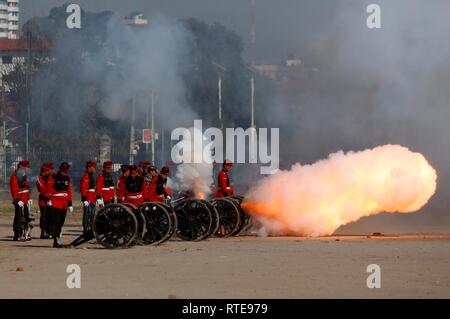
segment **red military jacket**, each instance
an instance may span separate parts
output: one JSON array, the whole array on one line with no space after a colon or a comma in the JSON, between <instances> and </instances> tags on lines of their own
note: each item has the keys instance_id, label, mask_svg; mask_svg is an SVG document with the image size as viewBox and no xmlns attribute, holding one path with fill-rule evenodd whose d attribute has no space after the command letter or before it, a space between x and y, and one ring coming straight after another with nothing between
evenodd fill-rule
<instances>
[{"instance_id":1,"label":"red military jacket","mask_svg":"<svg viewBox=\"0 0 450 319\"><path fill-rule=\"evenodd\" d=\"M148 201L148 195L147 184L142 176L136 176L136 178L129 176L124 180L124 202L126 202L137 206L143 202Z\"/></svg>"},{"instance_id":2,"label":"red military jacket","mask_svg":"<svg viewBox=\"0 0 450 319\"><path fill-rule=\"evenodd\" d=\"M215 197L220 198L222 197L233 196L234 192L233 188L230 184L230 182L228 174L223 170L221 170L218 175L218 188Z\"/></svg>"},{"instance_id":3,"label":"red military jacket","mask_svg":"<svg viewBox=\"0 0 450 319\"><path fill-rule=\"evenodd\" d=\"M113 201L115 196L115 186L114 181L110 173L103 172L102 173L98 175L96 185L96 192L97 198L101 198L105 201Z\"/></svg>"},{"instance_id":4,"label":"red military jacket","mask_svg":"<svg viewBox=\"0 0 450 319\"><path fill-rule=\"evenodd\" d=\"M47 190L46 185L48 178L50 178L50 176L45 177L42 175L40 175L37 180L36 185L37 189L39 193L39 206L47 206L47 201L50 200L50 195Z\"/></svg>"},{"instance_id":5,"label":"red military jacket","mask_svg":"<svg viewBox=\"0 0 450 319\"><path fill-rule=\"evenodd\" d=\"M22 201L24 204L28 204L27 203L30 198L29 186L29 182L27 177L26 175L22 176L17 176L17 172L16 172L10 176L10 189L14 202Z\"/></svg>"},{"instance_id":6,"label":"red military jacket","mask_svg":"<svg viewBox=\"0 0 450 319\"><path fill-rule=\"evenodd\" d=\"M118 201L118 202L122 202L124 200L125 192L125 179L127 179L123 176L122 176L117 179L116 188L116 194Z\"/></svg>"},{"instance_id":7,"label":"red military jacket","mask_svg":"<svg viewBox=\"0 0 450 319\"><path fill-rule=\"evenodd\" d=\"M153 202L163 202L164 200L164 194L158 194L157 191L157 181L158 177L157 176L153 178L152 177L148 190L148 199Z\"/></svg>"},{"instance_id":8,"label":"red military jacket","mask_svg":"<svg viewBox=\"0 0 450 319\"><path fill-rule=\"evenodd\" d=\"M93 174L86 173L82 176L80 184L81 201L87 201L91 204L95 204L96 198L96 184L95 179Z\"/></svg>"},{"instance_id":9,"label":"red military jacket","mask_svg":"<svg viewBox=\"0 0 450 319\"><path fill-rule=\"evenodd\" d=\"M50 195L53 207L64 210L68 208L68 207L72 205L72 184L70 176L64 173L58 172L53 174L48 179L46 184L46 188Z\"/></svg>"}]
</instances>

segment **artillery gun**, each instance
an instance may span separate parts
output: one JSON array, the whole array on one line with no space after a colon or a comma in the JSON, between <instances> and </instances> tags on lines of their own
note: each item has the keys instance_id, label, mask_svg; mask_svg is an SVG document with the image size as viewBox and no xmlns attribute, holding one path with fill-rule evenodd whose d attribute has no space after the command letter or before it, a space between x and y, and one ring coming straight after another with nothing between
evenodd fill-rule
<instances>
[{"instance_id":1,"label":"artillery gun","mask_svg":"<svg viewBox=\"0 0 450 319\"><path fill-rule=\"evenodd\" d=\"M214 199L210 201L195 198L185 194L179 194L178 199L168 202L146 202L137 207L127 203L110 204L101 208L97 211L93 220L91 229L73 241L68 247L76 247L93 239L106 248L127 248L137 245L158 245L167 241L176 234L180 239L188 241L200 241L212 236L219 237L228 237L238 235L247 229L251 223L251 217L243 211L240 205L243 197L238 196Z\"/></svg>"}]
</instances>

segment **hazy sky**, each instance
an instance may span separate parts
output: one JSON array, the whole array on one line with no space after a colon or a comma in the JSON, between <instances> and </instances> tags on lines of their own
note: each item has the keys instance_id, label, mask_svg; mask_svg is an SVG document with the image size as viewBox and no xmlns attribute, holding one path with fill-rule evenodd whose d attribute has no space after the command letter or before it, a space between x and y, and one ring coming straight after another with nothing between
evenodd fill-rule
<instances>
[{"instance_id":1,"label":"hazy sky","mask_svg":"<svg viewBox=\"0 0 450 319\"><path fill-rule=\"evenodd\" d=\"M282 60L290 53L301 56L303 51L302 39L310 38L316 33L333 27L330 22L339 1L295 0L256 0L257 60L266 62ZM75 0L70 3L79 3L85 10L94 11L111 10L122 16L134 11L143 11L149 16L156 13L161 13L172 16L181 17L193 17L210 22L219 22L239 33L247 44L249 40L251 15L251 9L250 0L119 0ZM46 16L51 8L66 3L66 0L21 0L21 22L23 23L32 16Z\"/></svg>"}]
</instances>

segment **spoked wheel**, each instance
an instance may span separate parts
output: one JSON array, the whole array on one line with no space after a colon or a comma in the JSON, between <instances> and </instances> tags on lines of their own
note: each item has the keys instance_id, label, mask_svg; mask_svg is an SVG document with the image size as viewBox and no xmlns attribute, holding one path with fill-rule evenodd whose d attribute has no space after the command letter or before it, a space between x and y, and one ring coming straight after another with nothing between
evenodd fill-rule
<instances>
[{"instance_id":1,"label":"spoked wheel","mask_svg":"<svg viewBox=\"0 0 450 319\"><path fill-rule=\"evenodd\" d=\"M218 237L230 237L239 230L241 219L240 213L234 201L226 198L218 198L211 201L211 204L216 207L219 214L219 227L215 234Z\"/></svg>"},{"instance_id":2,"label":"spoked wheel","mask_svg":"<svg viewBox=\"0 0 450 319\"><path fill-rule=\"evenodd\" d=\"M133 241L133 245L137 245L142 244L142 241L143 235L145 231L146 222L145 217L141 211L135 206L129 203L122 203L122 205L124 205L128 207L134 214L136 218L138 224L138 228L137 235L134 242Z\"/></svg>"},{"instance_id":3,"label":"spoked wheel","mask_svg":"<svg viewBox=\"0 0 450 319\"><path fill-rule=\"evenodd\" d=\"M172 225L171 217L164 204L153 202L149 202L141 205L139 209L145 218L146 224L145 231L142 238L143 244L148 245L156 245L166 241L171 237Z\"/></svg>"},{"instance_id":4,"label":"spoked wheel","mask_svg":"<svg viewBox=\"0 0 450 319\"><path fill-rule=\"evenodd\" d=\"M178 221L173 207L164 203L160 203L167 211L169 213L171 221L171 227L168 239L172 238L173 234L174 235L178 228Z\"/></svg>"},{"instance_id":5,"label":"spoked wheel","mask_svg":"<svg viewBox=\"0 0 450 319\"><path fill-rule=\"evenodd\" d=\"M208 236L204 238L206 239L207 237L212 236L216 233L219 227L219 214L216 208L209 202L205 200L201 200L208 208L210 212L212 220L211 226L208 232Z\"/></svg>"},{"instance_id":6,"label":"spoked wheel","mask_svg":"<svg viewBox=\"0 0 450 319\"><path fill-rule=\"evenodd\" d=\"M226 198L231 200L235 203L240 215L240 221L238 229L234 232L233 231L232 236L236 236L242 233L248 229L250 227L251 223L251 215L246 212L242 209L241 204L244 198L243 196L236 195L234 196L228 197Z\"/></svg>"},{"instance_id":7,"label":"spoked wheel","mask_svg":"<svg viewBox=\"0 0 450 319\"><path fill-rule=\"evenodd\" d=\"M134 213L129 207L119 204L112 204L104 207L97 212L94 218L92 227L94 235L100 245L109 248L126 248L132 246L138 234L138 222Z\"/></svg>"},{"instance_id":8,"label":"spoked wheel","mask_svg":"<svg viewBox=\"0 0 450 319\"><path fill-rule=\"evenodd\" d=\"M202 201L193 199L189 199L179 203L179 204L174 208L178 223L178 227L177 234L181 239L189 241L198 241L207 237L212 225L212 217L207 205Z\"/></svg>"}]
</instances>

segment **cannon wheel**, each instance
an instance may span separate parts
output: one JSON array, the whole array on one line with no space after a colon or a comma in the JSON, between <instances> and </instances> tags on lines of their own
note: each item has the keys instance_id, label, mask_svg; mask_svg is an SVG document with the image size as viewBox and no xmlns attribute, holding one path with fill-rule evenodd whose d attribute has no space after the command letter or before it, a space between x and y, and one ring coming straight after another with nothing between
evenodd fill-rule
<instances>
[{"instance_id":1,"label":"cannon wheel","mask_svg":"<svg viewBox=\"0 0 450 319\"><path fill-rule=\"evenodd\" d=\"M172 238L173 234L174 235L178 228L178 221L173 207L164 203L160 203L168 212L170 216L171 220L171 228L168 239Z\"/></svg>"},{"instance_id":2,"label":"cannon wheel","mask_svg":"<svg viewBox=\"0 0 450 319\"><path fill-rule=\"evenodd\" d=\"M100 245L109 248L126 248L132 246L138 234L138 222L134 213L129 207L119 204L110 204L98 210L94 218L92 227L94 235Z\"/></svg>"},{"instance_id":3,"label":"cannon wheel","mask_svg":"<svg viewBox=\"0 0 450 319\"><path fill-rule=\"evenodd\" d=\"M209 237L215 234L217 231L219 227L219 214L215 206L213 205L209 202L205 200L201 200L208 208L210 210L211 218L212 216L212 221L210 229L209 228L208 234L205 238Z\"/></svg>"},{"instance_id":4,"label":"cannon wheel","mask_svg":"<svg viewBox=\"0 0 450 319\"><path fill-rule=\"evenodd\" d=\"M192 199L181 201L174 209L178 223L178 228L177 233L180 238L187 241L198 241L207 237L212 225L212 219L210 211L205 203L200 200Z\"/></svg>"},{"instance_id":5,"label":"cannon wheel","mask_svg":"<svg viewBox=\"0 0 450 319\"><path fill-rule=\"evenodd\" d=\"M171 236L172 226L172 219L166 207L162 204L155 202L150 202L140 205L139 209L145 218L146 224L145 231L142 238L143 244L148 245L157 245L168 240Z\"/></svg>"},{"instance_id":6,"label":"cannon wheel","mask_svg":"<svg viewBox=\"0 0 450 319\"><path fill-rule=\"evenodd\" d=\"M128 207L134 214L136 218L138 225L138 230L137 235L133 244L133 245L137 245L142 244L143 233L144 234L146 230L145 228L146 224L146 220L144 214L135 206L129 203L122 203L122 205L124 205Z\"/></svg>"},{"instance_id":7,"label":"cannon wheel","mask_svg":"<svg viewBox=\"0 0 450 319\"><path fill-rule=\"evenodd\" d=\"M211 204L216 207L219 214L219 227L215 234L218 237L229 237L233 235L239 228L241 220L239 210L235 202L229 199L225 198L218 198L211 201Z\"/></svg>"},{"instance_id":8,"label":"cannon wheel","mask_svg":"<svg viewBox=\"0 0 450 319\"><path fill-rule=\"evenodd\" d=\"M233 201L236 205L239 211L241 220L240 223L238 230L231 235L235 236L240 234L247 230L251 225L252 222L251 215L246 212L242 209L241 204L244 198L245 197L238 195L234 195L236 196L229 197L227 198L233 200Z\"/></svg>"}]
</instances>

